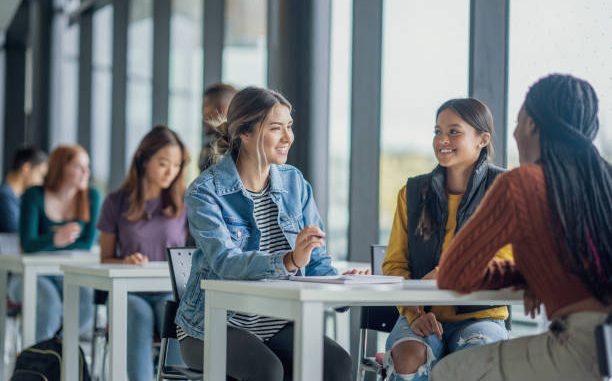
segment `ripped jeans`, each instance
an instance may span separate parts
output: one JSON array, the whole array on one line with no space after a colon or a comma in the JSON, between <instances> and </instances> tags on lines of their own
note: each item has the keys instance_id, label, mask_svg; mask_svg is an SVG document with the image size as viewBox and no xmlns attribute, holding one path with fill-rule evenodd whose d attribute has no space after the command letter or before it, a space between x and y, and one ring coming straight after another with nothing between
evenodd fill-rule
<instances>
[{"instance_id":1,"label":"ripped jeans","mask_svg":"<svg viewBox=\"0 0 612 381\"><path fill-rule=\"evenodd\" d=\"M446 354L451 353L474 346L478 346L508 339L508 333L503 320L483 319L472 319L455 322L442 322L443 330L442 340L438 339L436 335L432 335L424 337L418 335L412 331L405 317L400 316L386 341L386 351L384 359L384 365L387 371L389 381L402 381L406 380L421 381L428 381L431 370L438 360ZM426 363L421 366L415 374L406 375L395 373L391 351L393 347L402 342L411 340L423 343L427 349L427 356Z\"/></svg>"}]
</instances>

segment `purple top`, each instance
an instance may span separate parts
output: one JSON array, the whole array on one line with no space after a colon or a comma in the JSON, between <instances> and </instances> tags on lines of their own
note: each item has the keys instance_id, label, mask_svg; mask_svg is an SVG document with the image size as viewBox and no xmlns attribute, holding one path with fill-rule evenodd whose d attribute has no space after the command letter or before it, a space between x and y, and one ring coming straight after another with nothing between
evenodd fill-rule
<instances>
[{"instance_id":1,"label":"purple top","mask_svg":"<svg viewBox=\"0 0 612 381\"><path fill-rule=\"evenodd\" d=\"M116 235L117 241L115 257L122 258L137 252L147 256L150 261L166 261L166 247L184 247L187 235L187 222L185 209L177 218L168 218L162 213L160 197L146 202L145 206L146 218L135 222L127 221L126 215L128 208L128 194L120 190L108 195L103 204L97 227L100 231Z\"/></svg>"}]
</instances>

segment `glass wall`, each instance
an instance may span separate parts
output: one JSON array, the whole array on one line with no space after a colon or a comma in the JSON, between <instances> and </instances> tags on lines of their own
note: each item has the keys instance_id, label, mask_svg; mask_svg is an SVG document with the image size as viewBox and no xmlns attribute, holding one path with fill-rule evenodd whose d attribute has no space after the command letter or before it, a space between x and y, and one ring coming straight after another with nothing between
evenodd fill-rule
<instances>
[{"instance_id":1,"label":"glass wall","mask_svg":"<svg viewBox=\"0 0 612 381\"><path fill-rule=\"evenodd\" d=\"M469 50L469 0L444 0L433 2L425 0L406 1L402 0L386 0L384 4L383 24L382 111L380 172L380 192L379 243L387 244L398 193L408 177L430 172L436 164L432 146L436 110L446 99L468 96Z\"/></svg>"},{"instance_id":2,"label":"glass wall","mask_svg":"<svg viewBox=\"0 0 612 381\"><path fill-rule=\"evenodd\" d=\"M329 134L329 205L327 213L327 237L328 251L335 259L345 259L348 254L349 195L350 149L350 117L352 36L352 0L332 0L330 83Z\"/></svg>"},{"instance_id":3,"label":"glass wall","mask_svg":"<svg viewBox=\"0 0 612 381\"><path fill-rule=\"evenodd\" d=\"M52 23L52 38L50 85L51 92L49 108L50 122L50 147L54 148L57 144L66 143L75 143L77 139L77 111L79 52L79 28L78 24L69 25L68 10L78 5L78 1L56 0L54 5L66 10L55 13Z\"/></svg>"},{"instance_id":4,"label":"glass wall","mask_svg":"<svg viewBox=\"0 0 612 381\"><path fill-rule=\"evenodd\" d=\"M187 146L191 156L191 163L187 170L188 179L193 179L198 173L197 163L201 146L202 110L203 59L202 30L203 0L173 0L172 5L170 45L169 112L169 126L178 133Z\"/></svg>"},{"instance_id":5,"label":"glass wall","mask_svg":"<svg viewBox=\"0 0 612 381\"><path fill-rule=\"evenodd\" d=\"M541 0L536 2L510 1L509 73L508 112L508 163L510 168L518 165L518 151L512 134L516 124L517 115L529 86L538 79L550 73L569 73L587 80L593 85L599 97L600 117L600 131L596 142L601 152L608 160L612 160L612 79L610 62L612 62L612 2L602 0L583 2L578 0L561 2L553 0Z\"/></svg>"},{"instance_id":6,"label":"glass wall","mask_svg":"<svg viewBox=\"0 0 612 381\"><path fill-rule=\"evenodd\" d=\"M152 95L153 41L153 0L130 0L128 35L127 91L126 127L127 135L127 146L126 165L128 165L140 140L152 127Z\"/></svg>"},{"instance_id":7,"label":"glass wall","mask_svg":"<svg viewBox=\"0 0 612 381\"><path fill-rule=\"evenodd\" d=\"M92 141L96 143L91 145L92 167L92 181L99 190L106 192L110 173L110 162L109 157L110 153L112 98L112 69L113 51L112 47L113 39L113 5L108 5L95 12L93 16L92 39L92 78L91 113Z\"/></svg>"},{"instance_id":8,"label":"glass wall","mask_svg":"<svg viewBox=\"0 0 612 381\"><path fill-rule=\"evenodd\" d=\"M222 80L235 86L242 87L249 85L266 86L267 80L267 0L225 0L225 30L223 55Z\"/></svg>"}]
</instances>

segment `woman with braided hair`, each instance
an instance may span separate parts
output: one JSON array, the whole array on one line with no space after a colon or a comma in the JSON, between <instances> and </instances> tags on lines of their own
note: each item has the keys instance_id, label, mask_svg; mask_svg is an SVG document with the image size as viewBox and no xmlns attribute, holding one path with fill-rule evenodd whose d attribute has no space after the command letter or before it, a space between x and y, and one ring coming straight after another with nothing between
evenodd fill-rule
<instances>
[{"instance_id":1,"label":"woman with braided hair","mask_svg":"<svg viewBox=\"0 0 612 381\"><path fill-rule=\"evenodd\" d=\"M541 79L530 88L519 114L514 136L517 142L521 166L498 177L470 221L459 233L442 257L437 280L439 287L465 292L514 286L524 288L526 312L534 314L542 300L552 324L546 333L492 344L460 352L443 359L433 370L433 380L594 380L600 378L597 365L594 329L605 320L611 310L610 297L612 282L612 172L610 164L603 159L592 142L599 128L597 95L588 82L568 75L554 74ZM515 263L489 262L500 247L512 243Z\"/></svg>"}]
</instances>

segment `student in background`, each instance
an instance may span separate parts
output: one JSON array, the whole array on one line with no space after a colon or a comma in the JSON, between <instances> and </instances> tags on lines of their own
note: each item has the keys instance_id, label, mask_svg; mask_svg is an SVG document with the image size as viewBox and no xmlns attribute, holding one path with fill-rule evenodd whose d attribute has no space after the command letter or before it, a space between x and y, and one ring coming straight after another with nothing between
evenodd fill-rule
<instances>
[{"instance_id":1,"label":"student in background","mask_svg":"<svg viewBox=\"0 0 612 381\"><path fill-rule=\"evenodd\" d=\"M15 153L11 167L0 189L0 233L17 233L19 229L19 220L20 198L24 191L29 187L42 184L47 171L47 156L43 151L31 146L18 149Z\"/></svg>"},{"instance_id":2,"label":"student in background","mask_svg":"<svg viewBox=\"0 0 612 381\"><path fill-rule=\"evenodd\" d=\"M48 164L48 171L42 186L31 187L23 194L20 209L20 227L19 232L22 249L25 255L43 251L74 250L90 250L96 239L95 222L98 216L100 199L98 192L89 186L90 171L89 166L89 157L84 148L78 145L60 145L50 153ZM40 276L37 282L38 290L36 340L39 341L50 337L58 330L62 323L63 278L59 276ZM82 334L90 329L93 318L93 290L82 288L80 304L80 329ZM14 275L9 286L9 294L12 300L21 302L22 278Z\"/></svg>"},{"instance_id":3,"label":"student in background","mask_svg":"<svg viewBox=\"0 0 612 381\"><path fill-rule=\"evenodd\" d=\"M101 259L103 263L143 264L152 261L166 261L166 247L184 247L187 235L187 222L183 199L185 188L183 170L189 159L185 146L176 133L165 126L156 126L144 136L134 155L127 178L122 186L116 191L108 195L104 202L100 219L97 226L101 233L100 237ZM128 315L127 328L128 334L127 351L128 377L131 381L144 380L150 381L153 377L153 361L152 346L154 329L160 330L163 323L164 306L166 301L172 299L172 293L129 293L128 298ZM175 363L181 358L177 346L169 349L169 361Z\"/></svg>"},{"instance_id":4,"label":"student in background","mask_svg":"<svg viewBox=\"0 0 612 381\"><path fill-rule=\"evenodd\" d=\"M612 265L612 167L599 153L593 142L599 129L597 95L589 83L568 75L550 75L532 85L519 112L514 136L518 146L521 166L499 177L468 224L462 229L443 255L440 265L438 283L439 287L464 292L513 286L525 289L525 311L533 314L543 301L551 323L548 331L539 335L524 337L476 348L447 357L434 368L433 380L600 380L594 331L596 326L604 322L611 311ZM506 244L513 244L515 262L498 263L489 261L498 249Z\"/></svg>"},{"instance_id":5,"label":"student in background","mask_svg":"<svg viewBox=\"0 0 612 381\"><path fill-rule=\"evenodd\" d=\"M253 280L284 277L297 272L301 267L305 267L305 275L329 275L337 273L325 251L325 234L310 185L296 168L285 164L294 138L290 104L281 94L266 89L249 87L236 94L229 107L227 120L218 126L219 137L213 146L215 164L202 173L189 187L186 197L187 210L191 233L197 244L190 277L177 314L178 335L184 360L193 369L203 369L203 340L205 333L203 329L205 294L200 287L200 279L234 279ZM293 326L291 322L264 316L232 312L228 318L227 359L227 375L237 379L279 381L290 378L292 373ZM327 336L324 340L324 380L350 380L352 371L350 355Z\"/></svg>"},{"instance_id":6,"label":"student in background","mask_svg":"<svg viewBox=\"0 0 612 381\"><path fill-rule=\"evenodd\" d=\"M491 142L494 131L492 115L486 105L473 98L450 99L440 106L436 114L436 124L434 128L433 149L439 164L431 173L409 178L406 185L399 191L395 216L383 265L383 274L401 276L409 279L435 279L440 254L450 243L455 235L474 212L494 180L504 170L490 163L493 153ZM402 380L427 380L434 364L447 352L452 352L509 338L504 321L508 316L507 306L400 306L400 316L387 339L385 363L391 381ZM511 249L508 245L497 253L497 259L511 259Z\"/></svg>"},{"instance_id":7,"label":"student in background","mask_svg":"<svg viewBox=\"0 0 612 381\"><path fill-rule=\"evenodd\" d=\"M203 121L202 148L198 164L200 171L203 171L212 164L211 155L212 155L211 146L212 142L218 137L214 126L221 120L225 120L228 108L232 98L237 92L236 88L228 84L218 83L210 86L205 90L202 109Z\"/></svg>"}]
</instances>

